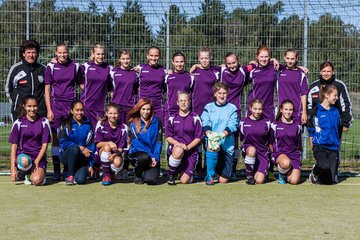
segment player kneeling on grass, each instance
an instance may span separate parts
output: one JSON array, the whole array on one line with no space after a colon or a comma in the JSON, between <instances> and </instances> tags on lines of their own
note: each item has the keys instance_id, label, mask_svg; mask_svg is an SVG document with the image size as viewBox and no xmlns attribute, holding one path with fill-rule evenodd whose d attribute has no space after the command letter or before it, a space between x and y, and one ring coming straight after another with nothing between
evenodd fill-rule
<instances>
[{"instance_id":1,"label":"player kneeling on grass","mask_svg":"<svg viewBox=\"0 0 360 240\"><path fill-rule=\"evenodd\" d=\"M264 183L269 170L270 159L269 152L270 126L270 120L265 119L262 115L263 111L262 105L262 101L259 99L254 99L250 102L249 106L251 114L250 116L243 119L240 123L240 139L242 142L242 153L245 160L246 176L246 183L250 185L259 184Z\"/></svg>"},{"instance_id":2,"label":"player kneeling on grass","mask_svg":"<svg viewBox=\"0 0 360 240\"><path fill-rule=\"evenodd\" d=\"M76 100L71 103L71 109L69 114L60 128L59 137L58 135L61 153L61 160L64 165L64 167L68 169L68 173L66 177L66 185L85 184L89 173L90 177L94 174L93 163L95 146L93 142L93 132L90 120L84 116L84 105L80 100Z\"/></svg>"},{"instance_id":3,"label":"player kneeling on grass","mask_svg":"<svg viewBox=\"0 0 360 240\"><path fill-rule=\"evenodd\" d=\"M270 142L273 150L272 155L272 160L274 164L276 164L279 172L278 181L279 184L285 184L287 180L291 184L297 184L300 180L301 168L302 164L301 159L301 131L302 133L301 123L293 120L294 104L289 100L284 100L281 104L278 111L275 122L271 124L271 131Z\"/></svg>"},{"instance_id":4,"label":"player kneeling on grass","mask_svg":"<svg viewBox=\"0 0 360 240\"><path fill-rule=\"evenodd\" d=\"M168 179L167 183L170 185L175 185L175 179L174 175L178 173L182 173L180 180L182 183L187 184L191 182L195 166L197 162L198 155L196 146L201 142L202 134L202 127L200 117L189 110L190 102L190 95L186 92L180 92L177 97L177 104L179 107L179 112L169 117L166 127L166 138L169 144L169 149L168 147L169 154Z\"/></svg>"},{"instance_id":5,"label":"player kneeling on grass","mask_svg":"<svg viewBox=\"0 0 360 240\"><path fill-rule=\"evenodd\" d=\"M19 117L13 124L9 137L9 141L11 144L11 178L13 181L17 181L18 175L25 175L25 179L24 183L28 185L33 184L37 186L46 184L46 168L47 164L46 155L48 144L51 140L51 133L49 121L46 118L38 116L38 106L36 98L32 96L25 97L21 106Z\"/></svg>"},{"instance_id":6,"label":"player kneeling on grass","mask_svg":"<svg viewBox=\"0 0 360 240\"><path fill-rule=\"evenodd\" d=\"M316 162L310 175L309 178L313 184L335 184L337 181L336 177L337 171L337 163L339 154L340 142L340 136L342 128L341 125L339 109L334 106L339 97L337 88L333 85L326 85L320 88L320 99L321 103L316 105L310 115L307 125L310 143Z\"/></svg>"},{"instance_id":7,"label":"player kneeling on grass","mask_svg":"<svg viewBox=\"0 0 360 240\"><path fill-rule=\"evenodd\" d=\"M226 84L220 82L213 85L213 92L215 101L206 105L203 113L201 117L203 125L203 130L206 136L207 140L206 154L207 174L205 181L207 185L214 185L215 173L219 174L219 183L227 183L231 175L234 153L235 142L233 133L237 130L238 122L237 106L227 102L227 99L229 88Z\"/></svg>"},{"instance_id":8,"label":"player kneeling on grass","mask_svg":"<svg viewBox=\"0 0 360 240\"><path fill-rule=\"evenodd\" d=\"M127 145L127 139L128 127L124 124L119 121L119 106L113 103L110 103L106 105L105 117L98 122L95 130L95 134L94 143L96 144L97 150L95 154L95 161L100 163L102 167L103 171L103 176L102 185L111 185L111 171L118 175L122 169L123 161L121 155L124 149Z\"/></svg>"}]
</instances>

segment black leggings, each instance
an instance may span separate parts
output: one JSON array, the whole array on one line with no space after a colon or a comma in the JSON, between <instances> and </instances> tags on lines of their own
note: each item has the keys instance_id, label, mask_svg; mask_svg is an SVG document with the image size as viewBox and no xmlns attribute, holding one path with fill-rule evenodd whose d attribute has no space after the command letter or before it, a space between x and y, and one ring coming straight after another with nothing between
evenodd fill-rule
<instances>
[{"instance_id":1,"label":"black leggings","mask_svg":"<svg viewBox=\"0 0 360 240\"><path fill-rule=\"evenodd\" d=\"M149 154L145 152L133 152L135 153L128 154L127 158L131 164L135 167L134 172L135 176L139 178L143 178L144 182L145 182L150 185L155 185L159 183L160 166L159 161L154 168L150 166L152 160Z\"/></svg>"},{"instance_id":2,"label":"black leggings","mask_svg":"<svg viewBox=\"0 0 360 240\"><path fill-rule=\"evenodd\" d=\"M337 151L331 150L315 145L314 144L313 151L314 157L316 160L316 164L313 170L314 174L318 176L320 181L325 184L331 184L336 183L336 178L338 163L338 156L339 152Z\"/></svg>"}]
</instances>

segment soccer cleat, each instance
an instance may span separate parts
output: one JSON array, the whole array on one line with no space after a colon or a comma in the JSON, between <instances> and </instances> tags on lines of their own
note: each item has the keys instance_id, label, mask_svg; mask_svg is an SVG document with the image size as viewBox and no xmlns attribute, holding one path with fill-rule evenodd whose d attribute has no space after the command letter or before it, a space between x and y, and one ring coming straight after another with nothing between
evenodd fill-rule
<instances>
[{"instance_id":1,"label":"soccer cleat","mask_svg":"<svg viewBox=\"0 0 360 240\"><path fill-rule=\"evenodd\" d=\"M211 185L215 185L215 182L214 177L210 176L207 176L205 181L206 185L211 186Z\"/></svg>"},{"instance_id":2,"label":"soccer cleat","mask_svg":"<svg viewBox=\"0 0 360 240\"><path fill-rule=\"evenodd\" d=\"M276 179L274 175L274 174L275 173L270 171L268 174L268 180L271 181L275 181Z\"/></svg>"},{"instance_id":3,"label":"soccer cleat","mask_svg":"<svg viewBox=\"0 0 360 240\"><path fill-rule=\"evenodd\" d=\"M168 177L167 181L168 185L176 185L175 179L173 175L168 175Z\"/></svg>"},{"instance_id":4,"label":"soccer cleat","mask_svg":"<svg viewBox=\"0 0 360 240\"><path fill-rule=\"evenodd\" d=\"M25 175L24 178L24 185L31 185L32 183L30 180L30 175Z\"/></svg>"},{"instance_id":5,"label":"soccer cleat","mask_svg":"<svg viewBox=\"0 0 360 240\"><path fill-rule=\"evenodd\" d=\"M135 177L134 182L136 184L144 184L144 182L142 178L140 177Z\"/></svg>"},{"instance_id":6,"label":"soccer cleat","mask_svg":"<svg viewBox=\"0 0 360 240\"><path fill-rule=\"evenodd\" d=\"M248 178L247 178L245 182L246 182L247 185L255 185L256 183L255 179L252 177Z\"/></svg>"},{"instance_id":7,"label":"soccer cleat","mask_svg":"<svg viewBox=\"0 0 360 240\"><path fill-rule=\"evenodd\" d=\"M76 183L75 184L75 179L73 175L70 175L66 180L66 185L75 185Z\"/></svg>"},{"instance_id":8,"label":"soccer cleat","mask_svg":"<svg viewBox=\"0 0 360 240\"><path fill-rule=\"evenodd\" d=\"M111 184L111 178L108 176L104 176L102 180L102 185L107 186Z\"/></svg>"},{"instance_id":9,"label":"soccer cleat","mask_svg":"<svg viewBox=\"0 0 360 240\"><path fill-rule=\"evenodd\" d=\"M18 171L17 174L17 181L24 181L25 179L25 173L22 171Z\"/></svg>"},{"instance_id":10,"label":"soccer cleat","mask_svg":"<svg viewBox=\"0 0 360 240\"><path fill-rule=\"evenodd\" d=\"M318 176L316 176L313 172L312 170L311 173L309 175L309 179L312 183L313 184L320 184L320 182L318 178Z\"/></svg>"},{"instance_id":11,"label":"soccer cleat","mask_svg":"<svg viewBox=\"0 0 360 240\"><path fill-rule=\"evenodd\" d=\"M55 171L55 169L52 177L53 182L54 181L59 181L61 176L61 175L60 171Z\"/></svg>"},{"instance_id":12,"label":"soccer cleat","mask_svg":"<svg viewBox=\"0 0 360 240\"><path fill-rule=\"evenodd\" d=\"M278 184L285 184L286 183L285 176L284 175L279 173L278 176Z\"/></svg>"}]
</instances>

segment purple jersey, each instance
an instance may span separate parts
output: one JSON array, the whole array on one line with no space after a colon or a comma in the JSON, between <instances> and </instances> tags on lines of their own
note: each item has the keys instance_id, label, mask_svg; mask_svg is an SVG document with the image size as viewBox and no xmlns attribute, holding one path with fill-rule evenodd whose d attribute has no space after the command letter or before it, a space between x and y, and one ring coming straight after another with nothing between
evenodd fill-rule
<instances>
[{"instance_id":1,"label":"purple jersey","mask_svg":"<svg viewBox=\"0 0 360 240\"><path fill-rule=\"evenodd\" d=\"M256 98L262 100L263 104L263 112L264 118L269 119L274 119L274 90L278 71L274 67L273 63L270 62L267 66L264 67L258 66L254 69L250 71L250 81L252 81L252 88L249 93L247 101L247 105L249 109L249 106L251 101ZM248 110L248 116L250 115L250 111Z\"/></svg>"},{"instance_id":2,"label":"purple jersey","mask_svg":"<svg viewBox=\"0 0 360 240\"><path fill-rule=\"evenodd\" d=\"M149 98L152 102L154 109L162 109L162 102L164 86L165 81L166 71L164 67L160 66L154 67L148 64L140 64L139 82L138 99L143 98ZM164 119L159 119L162 121Z\"/></svg>"},{"instance_id":3,"label":"purple jersey","mask_svg":"<svg viewBox=\"0 0 360 240\"><path fill-rule=\"evenodd\" d=\"M186 116L185 117L181 116L177 113L175 115L171 116L168 120L168 124L166 124L166 137L171 137L175 140L181 143L183 143L187 145L191 143L195 138L201 139L202 137L202 128L201 121L200 117L196 114L194 113L190 113Z\"/></svg>"},{"instance_id":4,"label":"purple jersey","mask_svg":"<svg viewBox=\"0 0 360 240\"><path fill-rule=\"evenodd\" d=\"M243 148L248 148L246 147L253 146L258 151L266 152L268 149L269 142L270 138L270 121L263 118L262 118L258 120L254 120L249 117L246 117L240 121L240 138L242 142L243 140Z\"/></svg>"},{"instance_id":5,"label":"purple jersey","mask_svg":"<svg viewBox=\"0 0 360 240\"><path fill-rule=\"evenodd\" d=\"M133 71L129 70L125 70L120 67L115 67L111 72L112 81L113 85L113 91L112 102L118 104L122 110L128 110L135 106L135 98L137 89L135 87L137 83L138 77L137 73Z\"/></svg>"},{"instance_id":6,"label":"purple jersey","mask_svg":"<svg viewBox=\"0 0 360 240\"><path fill-rule=\"evenodd\" d=\"M291 69L285 68L280 74L278 78L277 88L278 94L278 107L284 100L288 99L292 101L294 105L294 111L293 116L300 116L302 112L301 96L306 96L308 93L308 83L307 78L303 72L299 68Z\"/></svg>"},{"instance_id":7,"label":"purple jersey","mask_svg":"<svg viewBox=\"0 0 360 240\"><path fill-rule=\"evenodd\" d=\"M219 80L220 70L219 66L218 67L213 66L208 69L201 69L197 68L193 73L194 77L194 85L192 95L192 111L197 114L200 115L202 114L205 106L209 103L213 101L213 93L212 88L215 83Z\"/></svg>"},{"instance_id":8,"label":"purple jersey","mask_svg":"<svg viewBox=\"0 0 360 240\"><path fill-rule=\"evenodd\" d=\"M285 154L289 156L291 154L295 152L300 152L301 144L301 133L302 129L300 124L299 126L295 121L293 123L289 124L285 123L281 121L277 121L271 124L271 138L270 143L272 144L274 152L281 154Z\"/></svg>"},{"instance_id":9,"label":"purple jersey","mask_svg":"<svg viewBox=\"0 0 360 240\"><path fill-rule=\"evenodd\" d=\"M114 142L117 146L119 148L123 149L127 147L128 128L126 124L121 124L119 123L116 128L112 128L107 120L104 123L98 122L95 129L95 134L94 141L95 145L100 142L105 142L110 141Z\"/></svg>"},{"instance_id":10,"label":"purple jersey","mask_svg":"<svg viewBox=\"0 0 360 240\"><path fill-rule=\"evenodd\" d=\"M177 96L180 91L184 91L190 94L194 79L194 77L187 72L178 73L174 72L174 73L166 76L165 80L167 92L166 93L165 111L169 114L167 115L172 115L179 111L179 108L177 104Z\"/></svg>"},{"instance_id":11,"label":"purple jersey","mask_svg":"<svg viewBox=\"0 0 360 240\"><path fill-rule=\"evenodd\" d=\"M9 143L18 145L17 150L17 155L23 153L29 155L33 161L35 160L41 150L42 144L51 142L51 133L49 121L45 117L40 117L33 121L28 120L26 116L24 116L20 119L17 119L13 124L9 137Z\"/></svg>"},{"instance_id":12,"label":"purple jersey","mask_svg":"<svg viewBox=\"0 0 360 240\"><path fill-rule=\"evenodd\" d=\"M74 61L70 60L66 63L62 64L58 62L54 64L50 63L46 66L45 73L45 85L51 85L51 89L50 93L51 101L55 101L72 102L76 97L75 89L75 85L79 81L78 77L79 63Z\"/></svg>"},{"instance_id":13,"label":"purple jersey","mask_svg":"<svg viewBox=\"0 0 360 240\"><path fill-rule=\"evenodd\" d=\"M81 100L84 104L86 110L90 110L97 114L101 116L103 115L104 111L105 102L108 91L111 90L112 86L110 72L113 68L111 66L105 63L98 65L91 61L85 63L81 65L80 70L80 79L81 77L80 83L84 85L84 89L81 95Z\"/></svg>"},{"instance_id":14,"label":"purple jersey","mask_svg":"<svg viewBox=\"0 0 360 240\"><path fill-rule=\"evenodd\" d=\"M229 88L229 93L227 99L227 101L235 105L239 111L240 114L241 108L241 101L244 85L245 87L248 83L248 79L247 74L248 74L248 70L247 66L241 66L234 72L230 71L227 67L222 67L221 72L221 81L226 84Z\"/></svg>"}]
</instances>

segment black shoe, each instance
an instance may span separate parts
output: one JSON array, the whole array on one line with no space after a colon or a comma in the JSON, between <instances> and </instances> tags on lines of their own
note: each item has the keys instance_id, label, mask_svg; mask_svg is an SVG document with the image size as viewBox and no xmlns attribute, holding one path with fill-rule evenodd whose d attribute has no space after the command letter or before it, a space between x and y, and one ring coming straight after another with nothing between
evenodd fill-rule
<instances>
[{"instance_id":1,"label":"black shoe","mask_svg":"<svg viewBox=\"0 0 360 240\"><path fill-rule=\"evenodd\" d=\"M176 185L175 179L173 175L168 175L168 177L167 181L168 185Z\"/></svg>"},{"instance_id":2,"label":"black shoe","mask_svg":"<svg viewBox=\"0 0 360 240\"><path fill-rule=\"evenodd\" d=\"M312 171L309 176L309 180L313 183L311 184L320 184L320 182L318 178L319 177L315 175L313 171Z\"/></svg>"},{"instance_id":3,"label":"black shoe","mask_svg":"<svg viewBox=\"0 0 360 240\"><path fill-rule=\"evenodd\" d=\"M256 183L255 179L252 177L247 179L245 180L247 181L245 181L247 185L255 185Z\"/></svg>"},{"instance_id":4,"label":"black shoe","mask_svg":"<svg viewBox=\"0 0 360 240\"><path fill-rule=\"evenodd\" d=\"M55 171L55 169L52 177L53 182L54 181L60 181L60 177L61 175L60 171Z\"/></svg>"},{"instance_id":5,"label":"black shoe","mask_svg":"<svg viewBox=\"0 0 360 240\"><path fill-rule=\"evenodd\" d=\"M134 182L136 184L144 184L144 183L143 179L139 177L135 177Z\"/></svg>"},{"instance_id":6,"label":"black shoe","mask_svg":"<svg viewBox=\"0 0 360 240\"><path fill-rule=\"evenodd\" d=\"M24 181L25 179L25 174L26 176L25 172L21 171L18 171L17 176L17 181Z\"/></svg>"}]
</instances>

